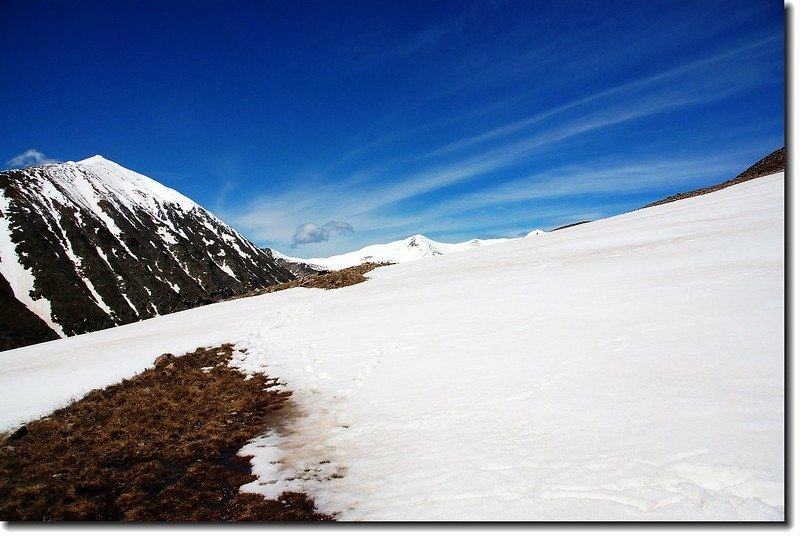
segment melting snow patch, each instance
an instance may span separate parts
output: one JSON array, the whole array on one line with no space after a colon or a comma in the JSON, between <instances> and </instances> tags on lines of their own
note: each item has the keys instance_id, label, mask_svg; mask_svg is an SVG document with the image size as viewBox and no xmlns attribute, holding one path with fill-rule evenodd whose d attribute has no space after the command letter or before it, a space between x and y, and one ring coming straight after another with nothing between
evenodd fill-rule
<instances>
[{"instance_id":1,"label":"melting snow patch","mask_svg":"<svg viewBox=\"0 0 800 537\"><path fill-rule=\"evenodd\" d=\"M158 229L158 234L166 244L177 244L178 242L172 233L166 228L162 227Z\"/></svg>"}]
</instances>

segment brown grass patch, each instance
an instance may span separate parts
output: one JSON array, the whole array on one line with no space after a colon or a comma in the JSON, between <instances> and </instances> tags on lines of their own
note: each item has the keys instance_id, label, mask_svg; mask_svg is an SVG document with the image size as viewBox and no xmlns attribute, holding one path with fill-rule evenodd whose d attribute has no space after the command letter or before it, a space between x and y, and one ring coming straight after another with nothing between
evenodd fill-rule
<instances>
[{"instance_id":1,"label":"brown grass patch","mask_svg":"<svg viewBox=\"0 0 800 537\"><path fill-rule=\"evenodd\" d=\"M238 493L239 486L254 480L247 460L235 454L249 440L273 426L274 412L288 404L289 391L265 391L266 386L278 384L260 374L247 379L242 373L227 366L233 347L228 344L217 348L200 349L180 357L166 355L158 360L156 367L106 389L93 391L72 405L31 423L4 442L0 450L0 519L8 521L107 520L169 521L300 521L333 520L315 511L313 501L303 494L286 493L276 500L268 500L259 495Z\"/></svg>"},{"instance_id":2,"label":"brown grass patch","mask_svg":"<svg viewBox=\"0 0 800 537\"><path fill-rule=\"evenodd\" d=\"M374 263L370 262L353 267L321 274L315 274L303 276L288 282L254 290L245 294L234 297L234 299L259 295L298 287L332 289L345 287L357 284L366 281L364 274L378 267L391 265L393 263Z\"/></svg>"}]
</instances>

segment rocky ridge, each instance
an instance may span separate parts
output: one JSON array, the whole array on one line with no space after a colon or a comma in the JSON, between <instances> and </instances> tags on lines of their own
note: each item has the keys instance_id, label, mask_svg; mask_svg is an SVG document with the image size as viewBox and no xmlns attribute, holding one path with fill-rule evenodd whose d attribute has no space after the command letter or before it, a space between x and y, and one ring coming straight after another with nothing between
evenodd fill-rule
<instances>
[{"instance_id":1,"label":"rocky ridge","mask_svg":"<svg viewBox=\"0 0 800 537\"><path fill-rule=\"evenodd\" d=\"M785 170L785 147L782 147L763 158L739 174L734 178L721 183L687 192L678 193L646 205L641 208L647 208L716 191L743 182L775 173Z\"/></svg>"}]
</instances>

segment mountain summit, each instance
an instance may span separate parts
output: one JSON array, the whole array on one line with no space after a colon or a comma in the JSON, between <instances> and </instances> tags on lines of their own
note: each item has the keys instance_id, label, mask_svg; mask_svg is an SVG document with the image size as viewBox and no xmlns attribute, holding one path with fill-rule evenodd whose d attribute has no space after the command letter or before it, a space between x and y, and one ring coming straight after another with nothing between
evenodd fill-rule
<instances>
[{"instance_id":1,"label":"mountain summit","mask_svg":"<svg viewBox=\"0 0 800 537\"><path fill-rule=\"evenodd\" d=\"M257 287L288 281L294 276L276 263L274 258L187 197L151 179L98 155L83 160L0 172L0 350L102 329L217 301Z\"/></svg>"},{"instance_id":2,"label":"mountain summit","mask_svg":"<svg viewBox=\"0 0 800 537\"><path fill-rule=\"evenodd\" d=\"M271 250L274 256L290 262L302 264L313 269L326 270L338 270L369 262L384 263L401 263L468 250L478 247L518 240L518 238L474 239L458 243L447 243L435 241L421 234L416 234L404 239L384 244L376 244L367 246L356 251L340 254L325 258L315 258L305 259L287 256L275 250ZM527 233L526 237L544 234L540 229Z\"/></svg>"}]
</instances>

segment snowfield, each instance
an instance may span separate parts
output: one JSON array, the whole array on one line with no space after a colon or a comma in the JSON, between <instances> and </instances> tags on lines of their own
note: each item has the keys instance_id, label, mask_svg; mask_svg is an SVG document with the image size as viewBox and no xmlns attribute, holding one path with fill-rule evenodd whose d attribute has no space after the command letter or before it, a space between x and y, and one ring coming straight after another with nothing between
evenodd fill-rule
<instances>
[{"instance_id":1,"label":"snowfield","mask_svg":"<svg viewBox=\"0 0 800 537\"><path fill-rule=\"evenodd\" d=\"M538 236L377 269L366 283L338 290L297 289L203 307L108 330L0 353L0 427L9 428L48 412L91 389L112 383L150 366L157 355L232 341L238 345L237 367L280 377L294 393L287 426L252 440L242 451L251 455L258 480L242 488L274 496L286 489L310 492L320 509L344 520L783 520L784 514L784 177L782 172L709 194Z\"/></svg>"}]
</instances>

